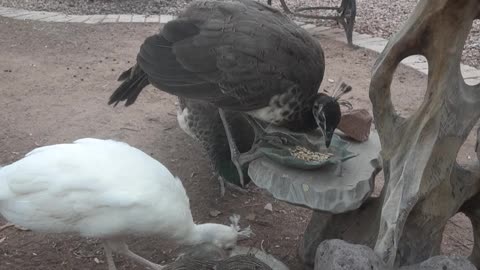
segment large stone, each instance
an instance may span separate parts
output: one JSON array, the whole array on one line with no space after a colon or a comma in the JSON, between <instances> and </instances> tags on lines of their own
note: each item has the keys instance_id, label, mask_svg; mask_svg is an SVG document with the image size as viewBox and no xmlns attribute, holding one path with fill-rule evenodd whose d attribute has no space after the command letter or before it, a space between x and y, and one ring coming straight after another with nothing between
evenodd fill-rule
<instances>
[{"instance_id":1,"label":"large stone","mask_svg":"<svg viewBox=\"0 0 480 270\"><path fill-rule=\"evenodd\" d=\"M314 270L385 270L386 267L381 259L367 246L350 244L342 240L335 239L333 240L328 240L321 243L318 247L316 255Z\"/></svg>"},{"instance_id":2,"label":"large stone","mask_svg":"<svg viewBox=\"0 0 480 270\"><path fill-rule=\"evenodd\" d=\"M252 180L258 187L266 189L269 192L277 199L297 205L304 206L313 209L333 213L341 213L353 210L359 208L362 204L370 195L374 188L374 179L380 170L378 166L378 154L380 150L380 143L377 133L373 133L369 140L363 143L351 142L349 146L348 150L354 153L358 154L358 156L333 166L327 166L314 170L304 170L283 166L278 164L266 157L259 158L249 164L248 174Z\"/></svg>"},{"instance_id":3,"label":"large stone","mask_svg":"<svg viewBox=\"0 0 480 270\"><path fill-rule=\"evenodd\" d=\"M371 126L373 119L369 112L364 109L357 109L342 113L341 121L338 126L338 129L345 133L348 136L358 141L363 142L368 140L370 134Z\"/></svg>"},{"instance_id":4,"label":"large stone","mask_svg":"<svg viewBox=\"0 0 480 270\"><path fill-rule=\"evenodd\" d=\"M478 270L468 259L461 257L436 256L435 256L419 264L408 266L402 267L398 270Z\"/></svg>"}]
</instances>

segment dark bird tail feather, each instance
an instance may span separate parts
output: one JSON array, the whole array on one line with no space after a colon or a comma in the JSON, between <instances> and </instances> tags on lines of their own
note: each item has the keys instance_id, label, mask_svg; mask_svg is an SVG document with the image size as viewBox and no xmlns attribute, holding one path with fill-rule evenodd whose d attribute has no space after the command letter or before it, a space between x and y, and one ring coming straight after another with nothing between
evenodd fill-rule
<instances>
[{"instance_id":1,"label":"dark bird tail feather","mask_svg":"<svg viewBox=\"0 0 480 270\"><path fill-rule=\"evenodd\" d=\"M125 106L128 106L134 103L140 93L146 86L150 84L146 73L137 65L136 65L124 72L119 76L118 81L123 81L122 83L114 92L110 97L108 104L115 106L122 101L126 101Z\"/></svg>"}]
</instances>

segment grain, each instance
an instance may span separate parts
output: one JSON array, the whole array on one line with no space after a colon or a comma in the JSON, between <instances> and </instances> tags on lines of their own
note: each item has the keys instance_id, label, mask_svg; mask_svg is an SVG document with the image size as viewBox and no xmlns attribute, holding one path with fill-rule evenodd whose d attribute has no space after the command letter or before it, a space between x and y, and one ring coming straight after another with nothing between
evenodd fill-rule
<instances>
[{"instance_id":1,"label":"grain","mask_svg":"<svg viewBox=\"0 0 480 270\"><path fill-rule=\"evenodd\" d=\"M306 161L325 161L329 159L334 154L330 153L326 153L316 152L310 151L310 150L300 146L295 146L297 147L291 148L289 150L291 155L296 158L299 159Z\"/></svg>"}]
</instances>

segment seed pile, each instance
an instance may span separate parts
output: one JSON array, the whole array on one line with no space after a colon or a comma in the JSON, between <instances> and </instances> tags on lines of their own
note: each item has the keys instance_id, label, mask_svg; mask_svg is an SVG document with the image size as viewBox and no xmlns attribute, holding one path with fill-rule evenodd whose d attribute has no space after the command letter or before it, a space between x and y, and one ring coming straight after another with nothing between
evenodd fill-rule
<instances>
[{"instance_id":1,"label":"seed pile","mask_svg":"<svg viewBox=\"0 0 480 270\"><path fill-rule=\"evenodd\" d=\"M328 153L314 152L304 147L298 146L294 147L296 148L290 148L289 150L291 155L298 159L300 159L306 161L324 161L334 155L332 153Z\"/></svg>"}]
</instances>

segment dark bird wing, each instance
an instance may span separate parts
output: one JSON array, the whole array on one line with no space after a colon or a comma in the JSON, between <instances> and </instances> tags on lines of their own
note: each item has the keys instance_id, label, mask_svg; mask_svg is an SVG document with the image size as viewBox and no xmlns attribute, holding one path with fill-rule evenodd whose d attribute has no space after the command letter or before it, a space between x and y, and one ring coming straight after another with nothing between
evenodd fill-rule
<instances>
[{"instance_id":1,"label":"dark bird wing","mask_svg":"<svg viewBox=\"0 0 480 270\"><path fill-rule=\"evenodd\" d=\"M137 58L138 65L148 78L150 83L162 90L178 96L208 101L222 108L245 111L261 108L268 105L271 97L296 87L308 95L315 95L322 80L324 71L324 56L320 45L304 30L278 11L260 3L252 1L199 1L189 6L179 18L166 24L161 33L147 38L142 46ZM137 93L129 93L136 98Z\"/></svg>"}]
</instances>

